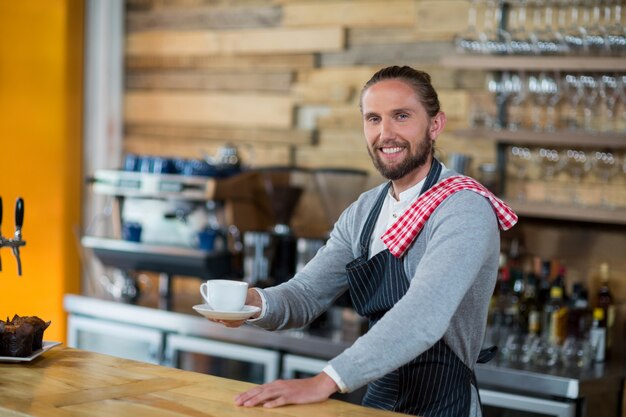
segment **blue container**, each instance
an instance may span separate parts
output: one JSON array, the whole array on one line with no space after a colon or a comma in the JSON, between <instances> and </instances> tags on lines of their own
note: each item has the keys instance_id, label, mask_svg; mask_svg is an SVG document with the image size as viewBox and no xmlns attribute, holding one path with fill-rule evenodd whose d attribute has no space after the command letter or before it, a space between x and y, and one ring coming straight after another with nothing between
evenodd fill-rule
<instances>
[{"instance_id":1,"label":"blue container","mask_svg":"<svg viewBox=\"0 0 626 417\"><path fill-rule=\"evenodd\" d=\"M214 250L216 237L217 237L219 232L214 229L206 228L196 234L198 247L200 250L210 251Z\"/></svg>"},{"instance_id":2,"label":"blue container","mask_svg":"<svg viewBox=\"0 0 626 417\"><path fill-rule=\"evenodd\" d=\"M185 170L185 167L187 163L187 160L183 158L177 158L173 160L174 168L174 169L173 173L183 175Z\"/></svg>"},{"instance_id":3,"label":"blue container","mask_svg":"<svg viewBox=\"0 0 626 417\"><path fill-rule=\"evenodd\" d=\"M211 165L203 160L194 159L186 161L183 171L183 175L194 176L200 176L211 177L215 176L217 171L215 166Z\"/></svg>"},{"instance_id":4,"label":"blue container","mask_svg":"<svg viewBox=\"0 0 626 417\"><path fill-rule=\"evenodd\" d=\"M140 157L139 164L139 171L142 172L146 172L148 173L153 172L153 168L154 158L151 156L145 156L145 155Z\"/></svg>"},{"instance_id":5,"label":"blue container","mask_svg":"<svg viewBox=\"0 0 626 417\"><path fill-rule=\"evenodd\" d=\"M124 240L128 241L137 242L141 242L142 225L137 222L124 222L122 229L122 236Z\"/></svg>"},{"instance_id":6,"label":"blue container","mask_svg":"<svg viewBox=\"0 0 626 417\"><path fill-rule=\"evenodd\" d=\"M139 169L139 159L138 155L134 154L127 154L124 159L124 164L123 169L126 171L131 171L129 172L138 171Z\"/></svg>"},{"instance_id":7,"label":"blue container","mask_svg":"<svg viewBox=\"0 0 626 417\"><path fill-rule=\"evenodd\" d=\"M170 158L154 157L152 165L152 172L154 173L167 174L171 174L175 172L174 160Z\"/></svg>"}]
</instances>

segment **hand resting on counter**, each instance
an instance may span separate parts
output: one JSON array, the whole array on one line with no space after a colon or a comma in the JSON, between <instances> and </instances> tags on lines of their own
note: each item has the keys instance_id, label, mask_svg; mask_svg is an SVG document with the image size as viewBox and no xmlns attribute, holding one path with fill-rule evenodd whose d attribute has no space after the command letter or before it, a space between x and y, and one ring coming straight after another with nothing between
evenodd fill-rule
<instances>
[{"instance_id":1,"label":"hand resting on counter","mask_svg":"<svg viewBox=\"0 0 626 417\"><path fill-rule=\"evenodd\" d=\"M339 390L335 382L325 373L321 373L311 378L288 380L279 380L266 384L261 385L238 395L235 398L235 404L239 406L252 407L261 405L266 408L272 408L290 404L304 404L320 402L327 400L331 395Z\"/></svg>"}]
</instances>

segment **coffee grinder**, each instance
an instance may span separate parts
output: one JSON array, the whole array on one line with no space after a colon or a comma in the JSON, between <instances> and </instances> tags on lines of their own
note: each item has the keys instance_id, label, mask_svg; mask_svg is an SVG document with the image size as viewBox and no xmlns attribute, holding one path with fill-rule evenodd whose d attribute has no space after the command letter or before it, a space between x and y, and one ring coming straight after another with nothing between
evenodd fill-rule
<instances>
[{"instance_id":1,"label":"coffee grinder","mask_svg":"<svg viewBox=\"0 0 626 417\"><path fill-rule=\"evenodd\" d=\"M273 225L269 230L245 232L244 237L244 279L252 285L264 287L277 285L290 279L296 273L297 251L297 238L294 234L290 224L291 219L303 193L310 183L310 172L303 168L279 166L258 169L267 199L267 206L273 220Z\"/></svg>"},{"instance_id":2,"label":"coffee grinder","mask_svg":"<svg viewBox=\"0 0 626 417\"><path fill-rule=\"evenodd\" d=\"M347 168L318 168L313 171L313 176L328 223L331 229L342 213L349 205L353 203L364 190L367 182L368 175L367 171Z\"/></svg>"}]
</instances>

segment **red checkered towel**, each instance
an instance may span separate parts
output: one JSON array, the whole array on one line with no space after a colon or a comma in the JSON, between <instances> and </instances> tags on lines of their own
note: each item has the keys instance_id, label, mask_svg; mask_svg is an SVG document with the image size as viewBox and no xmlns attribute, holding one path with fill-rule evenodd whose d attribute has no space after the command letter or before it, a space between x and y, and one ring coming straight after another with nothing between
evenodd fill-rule
<instances>
[{"instance_id":1,"label":"red checkered towel","mask_svg":"<svg viewBox=\"0 0 626 417\"><path fill-rule=\"evenodd\" d=\"M457 175L448 178L436 184L418 198L386 232L382 236L383 241L390 251L396 257L401 257L417 236L430 216L441 203L449 196L458 191L465 190L471 190L487 198L492 205L498 220L500 229L507 230L514 226L519 218L510 207L474 179L466 176Z\"/></svg>"}]
</instances>

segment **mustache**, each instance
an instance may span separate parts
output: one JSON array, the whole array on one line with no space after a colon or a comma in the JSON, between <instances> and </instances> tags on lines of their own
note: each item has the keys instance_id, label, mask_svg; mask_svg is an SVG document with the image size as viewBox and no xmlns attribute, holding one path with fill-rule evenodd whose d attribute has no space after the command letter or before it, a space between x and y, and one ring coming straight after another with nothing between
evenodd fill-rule
<instances>
[{"instance_id":1,"label":"mustache","mask_svg":"<svg viewBox=\"0 0 626 417\"><path fill-rule=\"evenodd\" d=\"M408 147L407 142L405 141L391 140L387 140L380 143L376 143L373 147L377 149L389 147Z\"/></svg>"}]
</instances>

